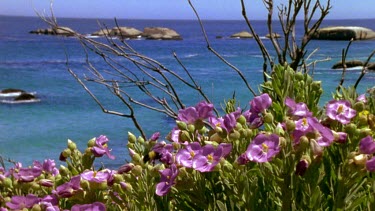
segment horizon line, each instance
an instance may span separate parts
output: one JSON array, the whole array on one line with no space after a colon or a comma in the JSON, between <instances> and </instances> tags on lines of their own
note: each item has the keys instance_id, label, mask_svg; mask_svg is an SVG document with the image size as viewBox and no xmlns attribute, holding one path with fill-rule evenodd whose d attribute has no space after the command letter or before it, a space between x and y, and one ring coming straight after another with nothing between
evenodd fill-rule
<instances>
[{"instance_id":1,"label":"horizon line","mask_svg":"<svg viewBox=\"0 0 375 211\"><path fill-rule=\"evenodd\" d=\"M119 18L115 17L111 18L107 17L57 17L55 18L62 19L83 19L104 20L116 20L114 19L121 20L145 20L145 21L150 20L154 20L175 21L197 21L197 19L196 18L190 19L184 19L176 18L178 19L162 18L154 18L156 19L150 18ZM375 18L328 18L328 17L324 19L327 20L371 20L375 19ZM39 16L35 15L36 16L26 15L8 15L0 14L0 16L7 17L31 18L39 18ZM200 19L203 21L237 21L246 20L243 18L241 19ZM251 19L254 21L267 21L267 19ZM303 21L303 19L297 19L297 21ZM279 19L272 19L276 21ZM48 18L52 16L46 16Z\"/></svg>"}]
</instances>

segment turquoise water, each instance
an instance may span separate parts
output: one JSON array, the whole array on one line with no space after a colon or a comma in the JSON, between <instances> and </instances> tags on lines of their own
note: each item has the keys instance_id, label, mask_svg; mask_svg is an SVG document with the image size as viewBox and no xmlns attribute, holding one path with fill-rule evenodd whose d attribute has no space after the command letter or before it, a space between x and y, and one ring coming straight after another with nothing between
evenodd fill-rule
<instances>
[{"instance_id":1,"label":"turquoise water","mask_svg":"<svg viewBox=\"0 0 375 211\"><path fill-rule=\"evenodd\" d=\"M103 163L115 166L121 165L128 157L126 146L128 130L137 133L130 121L124 118L103 113L95 103L67 71L66 56L68 55L71 68L81 74L86 67L85 55L79 43L73 38L66 38L29 34L28 32L37 28L47 28L46 24L37 18L11 17L0 16L0 28L7 29L0 31L0 89L15 88L35 92L42 102L33 104L0 104L0 155L29 165L34 160L50 158L57 160L60 152L66 145L67 138L75 141L82 151L88 139L102 134L107 135L110 140L109 145L117 159L110 163L104 158ZM181 74L182 70L171 54L175 51L191 73L195 77L218 108L225 98L231 97L234 91L243 106L253 97L235 73L207 50L205 41L197 21L133 20L118 20L121 26L131 26L141 30L147 26L161 26L173 28L185 39L181 41L166 41L132 40L127 42L140 52L159 61L169 68ZM234 33L247 29L244 21L203 21L212 46L229 61L241 69L255 91L262 80L262 57L254 40L214 39L218 35L226 37ZM341 77L341 72L330 70L332 65L341 60L341 51L349 44L344 41L310 41L309 52L319 49L311 59L322 59L330 57L330 61L318 63L314 70L315 80L321 80L325 91L324 98L328 99L331 93L336 87ZM164 137L174 122L159 114L140 109L141 121L149 135L156 131L161 131ZM84 34L93 32L99 29L96 20L84 19L60 19L58 24L71 28ZM360 41L352 43L348 59L364 60L375 48L375 41ZM125 111L124 107L103 88L92 86L98 95L111 109ZM375 29L375 20L328 20L322 25L349 25L362 26ZM178 84L180 94L188 105L193 105L202 99ZM364 90L375 85L375 73L368 73L361 83L360 90ZM358 71L348 71L345 85L354 84L359 75ZM265 21L254 21L255 28L261 36L266 34ZM98 67L105 68L105 64L97 57L91 59ZM101 20L110 28L115 25L113 20ZM140 96L143 102L150 102L148 98ZM266 45L270 46L269 40L264 40Z\"/></svg>"}]
</instances>

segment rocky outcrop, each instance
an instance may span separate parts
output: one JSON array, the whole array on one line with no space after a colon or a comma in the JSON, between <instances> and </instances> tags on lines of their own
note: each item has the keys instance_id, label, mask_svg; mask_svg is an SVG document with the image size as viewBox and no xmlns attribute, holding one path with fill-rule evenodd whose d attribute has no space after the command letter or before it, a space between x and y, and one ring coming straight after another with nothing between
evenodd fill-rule
<instances>
[{"instance_id":1,"label":"rocky outcrop","mask_svg":"<svg viewBox=\"0 0 375 211\"><path fill-rule=\"evenodd\" d=\"M20 89L10 88L6 88L8 89L4 89L0 91L1 94L5 94L18 93L24 93L25 91Z\"/></svg>"},{"instance_id":2,"label":"rocky outcrop","mask_svg":"<svg viewBox=\"0 0 375 211\"><path fill-rule=\"evenodd\" d=\"M272 37L277 38L281 38L281 35L277 33L272 33ZM269 33L264 36L267 38L271 38L271 34Z\"/></svg>"},{"instance_id":3,"label":"rocky outcrop","mask_svg":"<svg viewBox=\"0 0 375 211\"><path fill-rule=\"evenodd\" d=\"M34 100L38 99L32 94L28 93L23 93L18 96L19 97L14 98L14 101L27 101Z\"/></svg>"},{"instance_id":4,"label":"rocky outcrop","mask_svg":"<svg viewBox=\"0 0 375 211\"><path fill-rule=\"evenodd\" d=\"M237 38L246 39L253 38L253 35L250 33L246 31L241 31L243 32L236 33L231 35L230 38Z\"/></svg>"},{"instance_id":5,"label":"rocky outcrop","mask_svg":"<svg viewBox=\"0 0 375 211\"><path fill-rule=\"evenodd\" d=\"M182 37L174 30L169 28L161 27L146 27L141 35L147 39L158 40L182 40Z\"/></svg>"},{"instance_id":6,"label":"rocky outcrop","mask_svg":"<svg viewBox=\"0 0 375 211\"><path fill-rule=\"evenodd\" d=\"M362 67L366 64L364 62L357 60L349 60L351 61L346 61L345 64L346 64L346 68L361 67ZM341 61L339 62L338 62L332 66L332 69L342 69L343 67L343 65ZM375 63L368 63L366 67L367 71L368 70L374 71L375 69Z\"/></svg>"},{"instance_id":7,"label":"rocky outcrop","mask_svg":"<svg viewBox=\"0 0 375 211\"><path fill-rule=\"evenodd\" d=\"M349 61L346 61L345 63L347 68L358 67L358 66L362 66L365 64L361 61L357 60L353 60ZM343 64L341 60L340 62L338 62L332 66L332 69L339 69L343 68Z\"/></svg>"},{"instance_id":8,"label":"rocky outcrop","mask_svg":"<svg viewBox=\"0 0 375 211\"><path fill-rule=\"evenodd\" d=\"M109 33L109 36L117 36L123 38L130 38L132 39L140 37L142 34L142 32L132 27L115 27L111 29Z\"/></svg>"},{"instance_id":9,"label":"rocky outcrop","mask_svg":"<svg viewBox=\"0 0 375 211\"><path fill-rule=\"evenodd\" d=\"M327 27L319 29L318 29L316 33L312 35L312 39L325 40L352 40L350 39L358 40L362 40L375 39L375 32L372 30L368 28L355 26L335 26L333 27Z\"/></svg>"},{"instance_id":10,"label":"rocky outcrop","mask_svg":"<svg viewBox=\"0 0 375 211\"><path fill-rule=\"evenodd\" d=\"M36 34L53 35L71 36L74 36L75 32L75 31L68 27L53 27L55 28L41 29L33 30L28 33Z\"/></svg>"}]
</instances>

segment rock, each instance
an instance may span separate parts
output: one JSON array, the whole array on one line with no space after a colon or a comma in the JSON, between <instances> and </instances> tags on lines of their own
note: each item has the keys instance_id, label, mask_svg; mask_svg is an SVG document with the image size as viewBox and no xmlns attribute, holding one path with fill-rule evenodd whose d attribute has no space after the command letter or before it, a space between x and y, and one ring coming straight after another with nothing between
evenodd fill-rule
<instances>
[{"instance_id":1,"label":"rock","mask_svg":"<svg viewBox=\"0 0 375 211\"><path fill-rule=\"evenodd\" d=\"M216 39L223 39L223 36L218 35L217 37L216 35Z\"/></svg>"},{"instance_id":2,"label":"rock","mask_svg":"<svg viewBox=\"0 0 375 211\"><path fill-rule=\"evenodd\" d=\"M142 35L142 32L132 27L115 27L111 29L109 33L110 36L118 36L124 38L133 38L131 39L137 38Z\"/></svg>"},{"instance_id":3,"label":"rock","mask_svg":"<svg viewBox=\"0 0 375 211\"><path fill-rule=\"evenodd\" d=\"M281 38L281 35L277 33L272 33L273 37L276 38ZM271 38L271 34L269 33L265 36L267 38Z\"/></svg>"},{"instance_id":4,"label":"rock","mask_svg":"<svg viewBox=\"0 0 375 211\"><path fill-rule=\"evenodd\" d=\"M20 101L31 100L35 100L36 98L33 94L27 93L22 93L22 94L15 98L14 97L14 101Z\"/></svg>"},{"instance_id":5,"label":"rock","mask_svg":"<svg viewBox=\"0 0 375 211\"><path fill-rule=\"evenodd\" d=\"M253 38L253 35L250 33L246 31L241 31L243 32L236 33L230 36L232 38L239 38L244 39Z\"/></svg>"},{"instance_id":6,"label":"rock","mask_svg":"<svg viewBox=\"0 0 375 211\"><path fill-rule=\"evenodd\" d=\"M40 29L34 30L29 32L29 33L36 34L53 35L71 36L74 36L75 32L75 31L68 27L54 27L56 28Z\"/></svg>"},{"instance_id":7,"label":"rock","mask_svg":"<svg viewBox=\"0 0 375 211\"><path fill-rule=\"evenodd\" d=\"M147 39L164 40L182 40L182 38L175 30L163 27L146 27L141 35Z\"/></svg>"},{"instance_id":8,"label":"rock","mask_svg":"<svg viewBox=\"0 0 375 211\"><path fill-rule=\"evenodd\" d=\"M375 32L372 30L368 28L355 26L335 26L333 27L327 27L319 29L318 29L316 33L312 35L312 39L325 40L352 40L350 39L358 40L362 40L375 39Z\"/></svg>"},{"instance_id":9,"label":"rock","mask_svg":"<svg viewBox=\"0 0 375 211\"><path fill-rule=\"evenodd\" d=\"M8 88L9 89L4 89L0 91L0 93L4 94L17 93L24 93L25 91L20 89Z\"/></svg>"},{"instance_id":10,"label":"rock","mask_svg":"<svg viewBox=\"0 0 375 211\"><path fill-rule=\"evenodd\" d=\"M109 29L102 29L100 30L95 32L90 35L95 36L103 36L110 35L108 34L112 31Z\"/></svg>"},{"instance_id":11,"label":"rock","mask_svg":"<svg viewBox=\"0 0 375 211\"><path fill-rule=\"evenodd\" d=\"M347 68L362 66L365 64L361 61L357 60L352 60L350 61L346 61L345 63ZM332 69L338 69L343 68L343 65L341 61L339 62L338 62L332 66Z\"/></svg>"},{"instance_id":12,"label":"rock","mask_svg":"<svg viewBox=\"0 0 375 211\"><path fill-rule=\"evenodd\" d=\"M74 35L76 32L70 28L68 27L56 27L54 28L53 29L53 30L56 36L57 35L70 36L74 36Z\"/></svg>"},{"instance_id":13,"label":"rock","mask_svg":"<svg viewBox=\"0 0 375 211\"><path fill-rule=\"evenodd\" d=\"M370 63L367 65L367 69L370 70L375 71L375 63Z\"/></svg>"}]
</instances>

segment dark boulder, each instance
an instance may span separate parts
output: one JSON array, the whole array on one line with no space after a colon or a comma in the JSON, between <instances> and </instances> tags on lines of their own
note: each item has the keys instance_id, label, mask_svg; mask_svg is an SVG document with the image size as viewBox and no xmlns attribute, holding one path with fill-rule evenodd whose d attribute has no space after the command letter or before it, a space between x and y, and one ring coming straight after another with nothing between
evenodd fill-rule
<instances>
[{"instance_id":1,"label":"dark boulder","mask_svg":"<svg viewBox=\"0 0 375 211\"><path fill-rule=\"evenodd\" d=\"M357 60L350 60L352 61L347 61L345 62L346 66L346 68L350 68L355 67L362 66L365 64L361 61ZM343 68L343 65L341 60L340 62L338 62L332 66L332 69L338 69Z\"/></svg>"},{"instance_id":2,"label":"dark boulder","mask_svg":"<svg viewBox=\"0 0 375 211\"><path fill-rule=\"evenodd\" d=\"M38 99L32 94L28 93L22 93L22 94L15 98L14 97L14 101L23 101L30 100L34 100Z\"/></svg>"}]
</instances>

